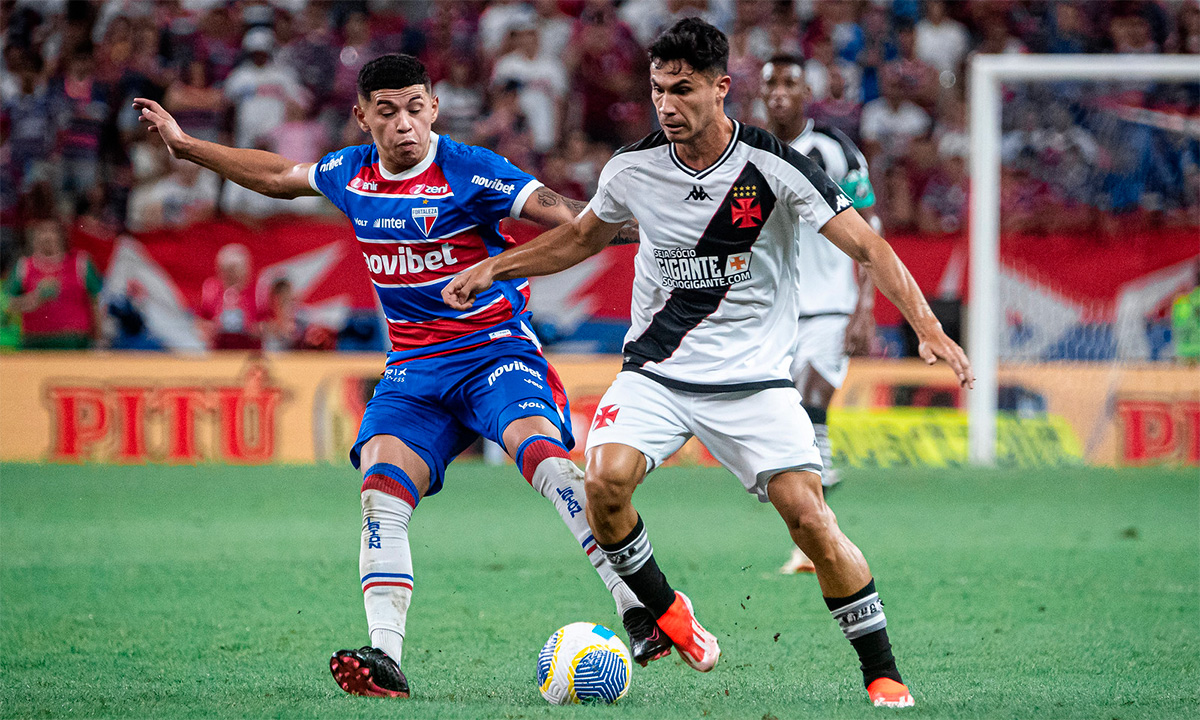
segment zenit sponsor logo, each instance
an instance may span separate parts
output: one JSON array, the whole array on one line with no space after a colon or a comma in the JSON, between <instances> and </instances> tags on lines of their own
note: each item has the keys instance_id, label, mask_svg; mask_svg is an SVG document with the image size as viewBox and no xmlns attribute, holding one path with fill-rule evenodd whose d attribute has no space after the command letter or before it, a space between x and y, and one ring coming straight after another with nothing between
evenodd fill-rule
<instances>
[{"instance_id":1,"label":"zenit sponsor logo","mask_svg":"<svg viewBox=\"0 0 1200 720\"><path fill-rule=\"evenodd\" d=\"M697 256L693 248L654 249L654 255L660 269L663 287L686 289L699 289L728 286L752 278L749 268L752 253L748 252L722 256Z\"/></svg>"},{"instance_id":2,"label":"zenit sponsor logo","mask_svg":"<svg viewBox=\"0 0 1200 720\"><path fill-rule=\"evenodd\" d=\"M515 185L510 183L505 183L497 179L490 179L477 175L472 178L472 183L490 189L503 193L507 195L511 195L515 189Z\"/></svg>"},{"instance_id":3,"label":"zenit sponsor logo","mask_svg":"<svg viewBox=\"0 0 1200 720\"><path fill-rule=\"evenodd\" d=\"M520 361L515 361L497 367L488 377L488 385L490 386L502 375L508 372L515 371L523 372L531 375L539 380L543 380L542 374Z\"/></svg>"},{"instance_id":4,"label":"zenit sponsor logo","mask_svg":"<svg viewBox=\"0 0 1200 720\"><path fill-rule=\"evenodd\" d=\"M438 249L424 253L414 252L407 247L401 247L393 254L382 254L370 255L363 253L369 269L373 274L393 276L420 273L427 270L436 270L458 264L459 259L452 255L454 248L447 244Z\"/></svg>"},{"instance_id":5,"label":"zenit sponsor logo","mask_svg":"<svg viewBox=\"0 0 1200 720\"><path fill-rule=\"evenodd\" d=\"M437 196L449 194L449 188L448 184L440 185L416 184L407 191L413 195Z\"/></svg>"}]
</instances>

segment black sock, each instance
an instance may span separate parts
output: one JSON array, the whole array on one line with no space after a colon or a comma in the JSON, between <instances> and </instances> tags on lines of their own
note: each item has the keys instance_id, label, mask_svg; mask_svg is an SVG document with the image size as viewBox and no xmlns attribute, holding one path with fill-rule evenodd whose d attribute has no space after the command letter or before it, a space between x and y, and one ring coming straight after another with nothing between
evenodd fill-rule
<instances>
[{"instance_id":1,"label":"black sock","mask_svg":"<svg viewBox=\"0 0 1200 720\"><path fill-rule=\"evenodd\" d=\"M621 577L643 605L652 612L655 618L661 617L668 610L675 599L675 593L656 563L643 521L639 516L637 523L628 536L614 544L597 543L616 573Z\"/></svg>"},{"instance_id":2,"label":"black sock","mask_svg":"<svg viewBox=\"0 0 1200 720\"><path fill-rule=\"evenodd\" d=\"M858 654L865 686L881 677L887 677L902 683L886 631L886 619L872 579L865 587L849 596L841 598L823 598L847 638Z\"/></svg>"}]
</instances>

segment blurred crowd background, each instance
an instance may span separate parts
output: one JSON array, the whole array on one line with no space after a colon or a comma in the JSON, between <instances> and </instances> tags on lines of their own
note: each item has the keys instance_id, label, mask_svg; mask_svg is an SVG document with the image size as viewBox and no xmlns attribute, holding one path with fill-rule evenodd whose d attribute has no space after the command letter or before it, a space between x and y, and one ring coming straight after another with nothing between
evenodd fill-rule
<instances>
[{"instance_id":1,"label":"blurred crowd background","mask_svg":"<svg viewBox=\"0 0 1200 720\"><path fill-rule=\"evenodd\" d=\"M350 118L358 69L378 54L405 51L425 61L441 104L436 131L493 149L564 195L587 199L611 151L656 129L648 94L646 45L681 16L700 15L730 35L730 115L750 124L765 124L759 88L763 62L778 54L800 55L812 94L810 116L844 130L867 154L885 231L956 237L965 230L967 204L966 68L973 53L1200 53L1200 3L1193 0L1063 2L1020 0L953 2L906 0L581 0L402 2L363 0L1 0L2 76L0 244L8 301L17 315L38 302L62 301L62 288L32 286L22 255L63 252L70 227L108 236L187 226L223 216L256 223L279 214L324 216L337 213L322 197L286 201L264 198L170 156L138 123L130 102L136 95L159 99L190 135L224 143L271 150L296 161L314 161L334 148L370 141ZM1008 87L1005 104L1003 224L1016 232L1087 231L1100 244L1118 242L1129 221L1152 227L1196 227L1200 201L1200 154L1195 137L1168 126L1198 117L1195 84L1115 83L1085 88L1078 82ZM195 312L211 346L334 347L336 333L307 332L290 313L287 281L250 292L252 270L245 250L231 244ZM74 346L94 342L101 325L125 334L135 299L121 298L76 317ZM240 310L246 338L221 340L221 314ZM100 281L81 257L77 295L97 297ZM1129 113L1150 113L1148 122L1127 123Z\"/></svg>"}]
</instances>

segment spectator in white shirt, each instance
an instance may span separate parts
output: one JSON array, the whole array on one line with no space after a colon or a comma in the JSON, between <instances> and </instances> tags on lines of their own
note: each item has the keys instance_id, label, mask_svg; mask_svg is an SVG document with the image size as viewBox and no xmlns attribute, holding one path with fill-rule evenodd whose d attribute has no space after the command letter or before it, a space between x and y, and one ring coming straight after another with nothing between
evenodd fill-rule
<instances>
[{"instance_id":1,"label":"spectator in white shirt","mask_svg":"<svg viewBox=\"0 0 1200 720\"><path fill-rule=\"evenodd\" d=\"M957 72L969 48L970 38L968 31L962 24L948 17L945 2L941 0L927 0L925 17L917 23L915 29L916 53L917 57L933 66L940 72Z\"/></svg>"},{"instance_id":2,"label":"spectator in white shirt","mask_svg":"<svg viewBox=\"0 0 1200 720\"><path fill-rule=\"evenodd\" d=\"M225 80L225 94L235 107L234 144L239 147L254 147L260 138L268 134L285 121L288 102L305 105L311 100L291 69L273 60L274 34L266 28L255 28L247 32L243 40L243 49L249 56Z\"/></svg>"},{"instance_id":3,"label":"spectator in white shirt","mask_svg":"<svg viewBox=\"0 0 1200 720\"><path fill-rule=\"evenodd\" d=\"M900 78L894 69L886 68L882 74L881 83L882 96L866 104L863 109L860 134L863 148L870 164L879 166L878 157L888 163L904 153L912 138L925 134L929 129L931 122L930 116L921 108L903 96Z\"/></svg>"},{"instance_id":4,"label":"spectator in white shirt","mask_svg":"<svg viewBox=\"0 0 1200 720\"><path fill-rule=\"evenodd\" d=\"M499 59L494 69L492 83L499 86L513 81L520 84L520 106L528 121L535 149L543 153L556 145L565 109L565 97L568 88L565 69L557 58L552 58L539 54L539 39L536 26L531 22L518 22L510 31L510 45L514 50Z\"/></svg>"}]
</instances>

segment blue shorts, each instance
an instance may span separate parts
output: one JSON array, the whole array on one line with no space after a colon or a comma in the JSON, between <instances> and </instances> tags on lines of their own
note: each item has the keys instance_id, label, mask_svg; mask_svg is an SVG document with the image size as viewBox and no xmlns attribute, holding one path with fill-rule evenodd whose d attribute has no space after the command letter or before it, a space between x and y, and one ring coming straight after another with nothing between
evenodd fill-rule
<instances>
[{"instance_id":1,"label":"blue shorts","mask_svg":"<svg viewBox=\"0 0 1200 720\"><path fill-rule=\"evenodd\" d=\"M532 341L517 336L492 341L481 347L389 365L366 407L359 432L349 458L356 469L360 467L361 447L375 435L391 435L400 439L423 459L430 469L429 496L441 490L446 466L480 436L502 445L502 431L514 420L534 416L547 417L558 429L567 448L574 447L567 397L558 376Z\"/></svg>"}]
</instances>

